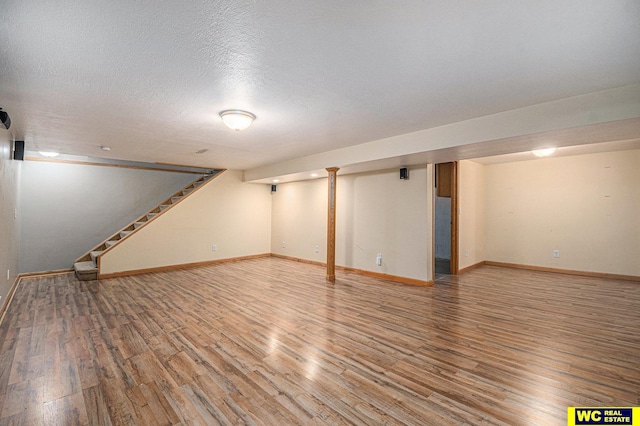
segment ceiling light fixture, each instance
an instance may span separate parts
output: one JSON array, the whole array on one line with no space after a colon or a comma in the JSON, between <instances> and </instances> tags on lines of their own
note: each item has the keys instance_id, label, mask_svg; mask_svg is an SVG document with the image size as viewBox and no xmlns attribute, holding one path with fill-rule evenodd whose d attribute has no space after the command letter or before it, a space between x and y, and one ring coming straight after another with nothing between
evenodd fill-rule
<instances>
[{"instance_id":1,"label":"ceiling light fixture","mask_svg":"<svg viewBox=\"0 0 640 426\"><path fill-rule=\"evenodd\" d=\"M99 146L100 150L105 151L109 151L112 149L108 146L100 146L100 148Z\"/></svg>"},{"instance_id":2,"label":"ceiling light fixture","mask_svg":"<svg viewBox=\"0 0 640 426\"><path fill-rule=\"evenodd\" d=\"M548 156L552 154L556 151L556 148L554 147L550 147L552 148L547 148L543 149L533 150L532 153L538 157L544 157Z\"/></svg>"},{"instance_id":3,"label":"ceiling light fixture","mask_svg":"<svg viewBox=\"0 0 640 426\"><path fill-rule=\"evenodd\" d=\"M39 151L39 155L40 154L43 156L51 158L53 157L57 157L59 154L58 152L48 151Z\"/></svg>"},{"instance_id":4,"label":"ceiling light fixture","mask_svg":"<svg viewBox=\"0 0 640 426\"><path fill-rule=\"evenodd\" d=\"M255 115L249 112L240 110L227 110L220 112L220 116L225 125L231 129L238 131L243 130L249 127L255 119L257 117Z\"/></svg>"}]
</instances>

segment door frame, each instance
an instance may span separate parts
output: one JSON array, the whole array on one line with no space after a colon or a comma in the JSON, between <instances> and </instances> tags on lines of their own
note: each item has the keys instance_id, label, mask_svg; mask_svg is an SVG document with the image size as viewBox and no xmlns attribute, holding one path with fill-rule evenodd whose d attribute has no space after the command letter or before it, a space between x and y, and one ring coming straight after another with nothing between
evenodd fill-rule
<instances>
[{"instance_id":1,"label":"door frame","mask_svg":"<svg viewBox=\"0 0 640 426\"><path fill-rule=\"evenodd\" d=\"M459 195L459 169L457 161L447 162L452 164L450 179L451 184L450 229L450 275L457 275L459 272L459 255L458 251L459 243L458 239L459 233L459 219L458 215ZM435 275L435 226L436 222L435 211L435 199L437 196L437 184L438 164L444 163L434 163L433 172L433 189L432 212L432 234L434 238L432 238L432 267Z\"/></svg>"},{"instance_id":2,"label":"door frame","mask_svg":"<svg viewBox=\"0 0 640 426\"><path fill-rule=\"evenodd\" d=\"M451 212L450 245L451 254L450 255L450 273L453 275L457 275L459 271L459 265L458 250L459 244L458 240L459 230L459 219L458 214L459 210L458 206L459 190L458 179L459 181L459 175L458 171L459 169L457 161L453 161L451 173L451 182L452 188L451 195Z\"/></svg>"}]
</instances>

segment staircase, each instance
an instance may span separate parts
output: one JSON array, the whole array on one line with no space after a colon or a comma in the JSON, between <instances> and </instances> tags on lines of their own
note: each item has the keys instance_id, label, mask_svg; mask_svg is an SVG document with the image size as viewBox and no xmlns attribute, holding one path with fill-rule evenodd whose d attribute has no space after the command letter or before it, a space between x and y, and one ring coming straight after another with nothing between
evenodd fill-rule
<instances>
[{"instance_id":1,"label":"staircase","mask_svg":"<svg viewBox=\"0 0 640 426\"><path fill-rule=\"evenodd\" d=\"M75 273L78 279L85 281L98 279L99 270L98 265L98 258L105 252L116 246L130 235L150 222L156 219L165 211L173 207L189 195L193 193L203 185L210 179L217 175L220 171L217 171L212 174L203 175L187 186L173 195L162 203L106 240L78 259L74 264Z\"/></svg>"}]
</instances>

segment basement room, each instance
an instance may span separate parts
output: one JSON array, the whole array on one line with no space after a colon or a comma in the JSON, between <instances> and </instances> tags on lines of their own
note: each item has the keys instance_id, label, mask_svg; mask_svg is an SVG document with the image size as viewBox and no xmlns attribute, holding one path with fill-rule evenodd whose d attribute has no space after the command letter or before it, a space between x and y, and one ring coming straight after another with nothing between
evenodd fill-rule
<instances>
[{"instance_id":1,"label":"basement room","mask_svg":"<svg viewBox=\"0 0 640 426\"><path fill-rule=\"evenodd\" d=\"M157 3L5 0L0 19L0 425L515 425L640 424L640 2L634 0L326 2L236 2L227 0Z\"/></svg>"}]
</instances>

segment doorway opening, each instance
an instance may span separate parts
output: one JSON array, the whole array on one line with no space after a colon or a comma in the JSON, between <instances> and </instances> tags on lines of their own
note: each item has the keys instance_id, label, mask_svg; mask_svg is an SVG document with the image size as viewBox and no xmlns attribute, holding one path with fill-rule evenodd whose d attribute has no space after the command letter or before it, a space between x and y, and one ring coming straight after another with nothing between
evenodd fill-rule
<instances>
[{"instance_id":1,"label":"doorway opening","mask_svg":"<svg viewBox=\"0 0 640 426\"><path fill-rule=\"evenodd\" d=\"M458 273L458 251L457 230L458 226L457 219L458 190L457 167L457 162L435 164L435 177L434 182L435 186L434 197L434 251L435 255L434 264L434 270L436 274L450 274L454 275Z\"/></svg>"}]
</instances>

